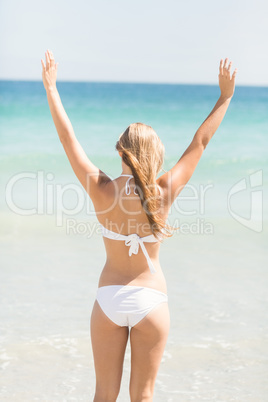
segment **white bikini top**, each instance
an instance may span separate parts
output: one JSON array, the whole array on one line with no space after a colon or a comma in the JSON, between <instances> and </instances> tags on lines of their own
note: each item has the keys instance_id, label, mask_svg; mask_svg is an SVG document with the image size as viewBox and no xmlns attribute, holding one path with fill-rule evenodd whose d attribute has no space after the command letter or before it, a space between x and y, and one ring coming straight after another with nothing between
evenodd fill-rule
<instances>
[{"instance_id":1,"label":"white bikini top","mask_svg":"<svg viewBox=\"0 0 268 402\"><path fill-rule=\"evenodd\" d=\"M129 247L129 257L133 254L137 254L140 246L147 260L148 265L152 274L156 273L156 270L151 260L145 247L144 242L153 243L158 241L153 234L143 237L141 237L137 234L123 235L109 230L102 225L101 224L102 230L102 235L107 238L117 240L125 241L125 245ZM129 182L133 175L122 175L120 176L125 176L129 178L126 183L125 187L125 191L128 196L130 193L130 187ZM135 194L136 186L134 192Z\"/></svg>"}]
</instances>

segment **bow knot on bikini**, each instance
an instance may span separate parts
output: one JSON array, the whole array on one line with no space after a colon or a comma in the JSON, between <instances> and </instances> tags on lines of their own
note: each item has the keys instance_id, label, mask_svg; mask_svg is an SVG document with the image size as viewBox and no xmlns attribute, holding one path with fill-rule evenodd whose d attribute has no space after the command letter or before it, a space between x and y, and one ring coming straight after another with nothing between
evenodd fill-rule
<instances>
[{"instance_id":1,"label":"bow knot on bikini","mask_svg":"<svg viewBox=\"0 0 268 402\"><path fill-rule=\"evenodd\" d=\"M128 235L126 240L125 241L125 245L130 247L129 250L129 256L131 256L133 254L137 254L139 249L140 241L140 237L136 234L131 234L129 235Z\"/></svg>"}]
</instances>

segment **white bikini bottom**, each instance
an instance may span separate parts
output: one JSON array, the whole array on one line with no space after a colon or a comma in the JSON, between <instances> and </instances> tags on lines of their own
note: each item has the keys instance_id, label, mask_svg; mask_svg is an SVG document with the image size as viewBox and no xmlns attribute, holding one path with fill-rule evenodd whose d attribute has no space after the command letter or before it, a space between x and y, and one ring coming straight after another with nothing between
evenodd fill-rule
<instances>
[{"instance_id":1,"label":"white bikini bottom","mask_svg":"<svg viewBox=\"0 0 268 402\"><path fill-rule=\"evenodd\" d=\"M101 308L109 319L119 326L128 326L133 327L147 315L151 311L160 304L164 302L168 302L168 298L167 294L152 288L136 286L122 285L110 285L108 286L103 286L98 288L96 298Z\"/></svg>"}]
</instances>

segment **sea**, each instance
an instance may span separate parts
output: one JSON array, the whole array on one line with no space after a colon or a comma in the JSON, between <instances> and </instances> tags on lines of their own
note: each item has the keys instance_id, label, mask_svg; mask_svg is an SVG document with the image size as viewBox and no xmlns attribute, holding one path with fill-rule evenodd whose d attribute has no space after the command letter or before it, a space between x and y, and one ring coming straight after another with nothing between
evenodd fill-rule
<instances>
[{"instance_id":1,"label":"sea","mask_svg":"<svg viewBox=\"0 0 268 402\"><path fill-rule=\"evenodd\" d=\"M168 223L181 228L161 245L160 260L167 283L171 321L171 328L155 386L154 402L197 402L205 401L228 402L268 402L268 396L268 211L268 87L237 86L223 121L207 146L192 176L172 206ZM74 174L60 142L50 114L45 91L41 81L0 81L0 352L0 400L14 402L44 401L49 402L93 401L95 382L94 365L90 340L90 316L96 294L98 281L106 256L93 205ZM63 104L79 141L91 161L113 179L123 172L115 144L119 136L131 123L141 122L152 126L165 146L165 161L160 175L174 166L189 145L196 131L212 110L220 94L218 86L205 85L86 82L58 82L57 87ZM129 402L129 382L131 351L127 344L119 402Z\"/></svg>"}]
</instances>

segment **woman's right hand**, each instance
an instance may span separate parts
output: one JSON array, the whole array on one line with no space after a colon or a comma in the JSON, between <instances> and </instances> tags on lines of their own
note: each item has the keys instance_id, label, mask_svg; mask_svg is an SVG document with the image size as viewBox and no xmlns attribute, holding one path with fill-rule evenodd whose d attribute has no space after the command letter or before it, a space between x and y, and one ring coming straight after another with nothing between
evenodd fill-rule
<instances>
[{"instance_id":1,"label":"woman's right hand","mask_svg":"<svg viewBox=\"0 0 268 402\"><path fill-rule=\"evenodd\" d=\"M46 90L46 91L50 88L54 89L56 86L57 73L58 63L55 63L55 61L53 55L51 51L47 50L45 54L46 62L46 66L43 60L41 58L42 70L42 77L44 86Z\"/></svg>"},{"instance_id":2,"label":"woman's right hand","mask_svg":"<svg viewBox=\"0 0 268 402\"><path fill-rule=\"evenodd\" d=\"M234 93L235 85L235 77L237 72L236 68L231 76L231 70L232 62L230 62L228 67L228 58L226 58L224 62L222 58L220 62L219 73L219 85L221 92L221 97L227 99L232 97Z\"/></svg>"}]
</instances>

